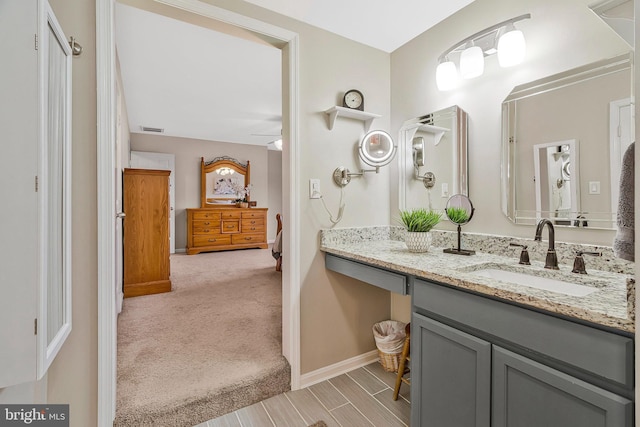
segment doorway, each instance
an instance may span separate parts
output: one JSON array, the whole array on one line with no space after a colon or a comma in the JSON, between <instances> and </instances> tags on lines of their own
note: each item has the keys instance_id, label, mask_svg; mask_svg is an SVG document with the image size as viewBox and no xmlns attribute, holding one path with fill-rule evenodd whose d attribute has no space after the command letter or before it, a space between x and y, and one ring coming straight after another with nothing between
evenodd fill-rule
<instances>
[{"instance_id":1,"label":"doorway","mask_svg":"<svg viewBox=\"0 0 640 427\"><path fill-rule=\"evenodd\" d=\"M96 42L97 58L96 67L98 86L97 124L98 160L98 250L99 261L98 270L99 291L98 324L99 337L98 360L98 426L111 426L115 415L115 392L116 316L114 292L115 280L114 250L115 246L114 217L115 211L115 172L113 143L115 130L115 67L114 0L96 0ZM300 385L299 292L299 183L298 136L299 130L298 103L298 35L288 30L211 5L194 0L161 0L162 3L229 24L251 30L258 35L282 43L284 92L283 107L283 177L283 210L288 219L284 227L283 249L287 255L287 262L283 269L283 340L282 345L284 354L291 366L291 386L295 391Z\"/></svg>"}]
</instances>

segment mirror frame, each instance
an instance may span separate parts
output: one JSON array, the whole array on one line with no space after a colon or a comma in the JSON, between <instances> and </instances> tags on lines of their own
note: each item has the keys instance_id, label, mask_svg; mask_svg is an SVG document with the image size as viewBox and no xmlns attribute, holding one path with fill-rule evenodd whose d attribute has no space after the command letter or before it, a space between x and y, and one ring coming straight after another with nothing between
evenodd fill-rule
<instances>
[{"instance_id":1,"label":"mirror frame","mask_svg":"<svg viewBox=\"0 0 640 427\"><path fill-rule=\"evenodd\" d=\"M524 211L532 214L519 216L514 194L516 189L515 159L516 151L510 147L515 138L516 118L515 101L562 88L598 77L627 69L631 71L630 91L629 95L633 100L633 52L629 52L612 57L597 61L559 73L555 74L530 82L516 86L502 102L501 181L501 209L503 213L514 225L535 225L540 218L550 216L550 211ZM572 213L578 218L583 218L582 222L589 222L589 229L615 229L615 212L600 213L611 218L584 218L585 213L579 210ZM553 225L568 227L578 227L582 223L578 221L568 221L568 225L561 222ZM605 221L610 222L610 227L594 225L592 224ZM612 211L616 207L612 206Z\"/></svg>"},{"instance_id":2,"label":"mirror frame","mask_svg":"<svg viewBox=\"0 0 640 427\"><path fill-rule=\"evenodd\" d=\"M359 155L362 161L370 166L378 168L389 164L395 158L397 147L391 136L386 132L382 130L373 130L364 135L359 144ZM385 138L390 146L383 156L379 158L372 156L369 149L372 141L376 137L381 138Z\"/></svg>"},{"instance_id":3,"label":"mirror frame","mask_svg":"<svg viewBox=\"0 0 640 427\"><path fill-rule=\"evenodd\" d=\"M407 120L403 123L399 131L400 154L399 165L399 209L406 209L406 191L407 185L406 181L407 172L411 170L411 176L414 177L413 145L413 138L420 128L429 128L437 137L452 129L439 128L433 125L435 115L444 114L450 114L455 123L455 131L456 137L453 148L456 154L455 159L455 167L457 171L457 185L450 188L450 194L461 194L469 196L468 172L468 114L457 105L453 105L428 114Z\"/></svg>"},{"instance_id":4,"label":"mirror frame","mask_svg":"<svg viewBox=\"0 0 640 427\"><path fill-rule=\"evenodd\" d=\"M250 164L249 160L245 165L234 158L226 156L221 156L207 162L204 161L204 157L201 157L201 208L215 207L212 203L207 203L206 190L206 179L207 173L213 172L222 167L226 167L231 169L240 174L244 175L244 188L250 185ZM215 205L216 208L223 207L225 206ZM249 195L246 200L250 200Z\"/></svg>"}]
</instances>

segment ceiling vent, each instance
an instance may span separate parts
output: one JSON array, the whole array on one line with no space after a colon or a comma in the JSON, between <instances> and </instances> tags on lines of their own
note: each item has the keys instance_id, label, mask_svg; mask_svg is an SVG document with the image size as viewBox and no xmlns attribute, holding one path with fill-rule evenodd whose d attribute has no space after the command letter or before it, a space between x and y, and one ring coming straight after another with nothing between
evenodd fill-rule
<instances>
[{"instance_id":1,"label":"ceiling vent","mask_svg":"<svg viewBox=\"0 0 640 427\"><path fill-rule=\"evenodd\" d=\"M149 127L145 126L141 126L142 131L147 132L163 133L164 131L165 130L161 128Z\"/></svg>"}]
</instances>

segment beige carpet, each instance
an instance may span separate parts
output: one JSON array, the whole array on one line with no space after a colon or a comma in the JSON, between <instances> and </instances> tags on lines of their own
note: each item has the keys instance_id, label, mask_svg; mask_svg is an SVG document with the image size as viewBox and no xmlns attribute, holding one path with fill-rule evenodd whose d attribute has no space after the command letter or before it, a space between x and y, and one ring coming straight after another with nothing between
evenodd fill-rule
<instances>
[{"instance_id":1,"label":"beige carpet","mask_svg":"<svg viewBox=\"0 0 640 427\"><path fill-rule=\"evenodd\" d=\"M270 250L251 249L192 255L176 254L171 257L172 292L126 299L118 321L118 362L116 426L192 426L286 391L290 386L290 368L281 350L281 273L275 272L275 263Z\"/></svg>"}]
</instances>

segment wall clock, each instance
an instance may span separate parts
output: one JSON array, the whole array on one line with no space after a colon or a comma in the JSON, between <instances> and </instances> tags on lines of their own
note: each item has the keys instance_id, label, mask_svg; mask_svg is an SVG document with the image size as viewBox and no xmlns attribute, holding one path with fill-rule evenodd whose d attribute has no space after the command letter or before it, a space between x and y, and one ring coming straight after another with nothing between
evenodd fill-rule
<instances>
[{"instance_id":1,"label":"wall clock","mask_svg":"<svg viewBox=\"0 0 640 427\"><path fill-rule=\"evenodd\" d=\"M359 90L352 89L345 92L343 99L343 107L364 111L364 99L363 95Z\"/></svg>"}]
</instances>

